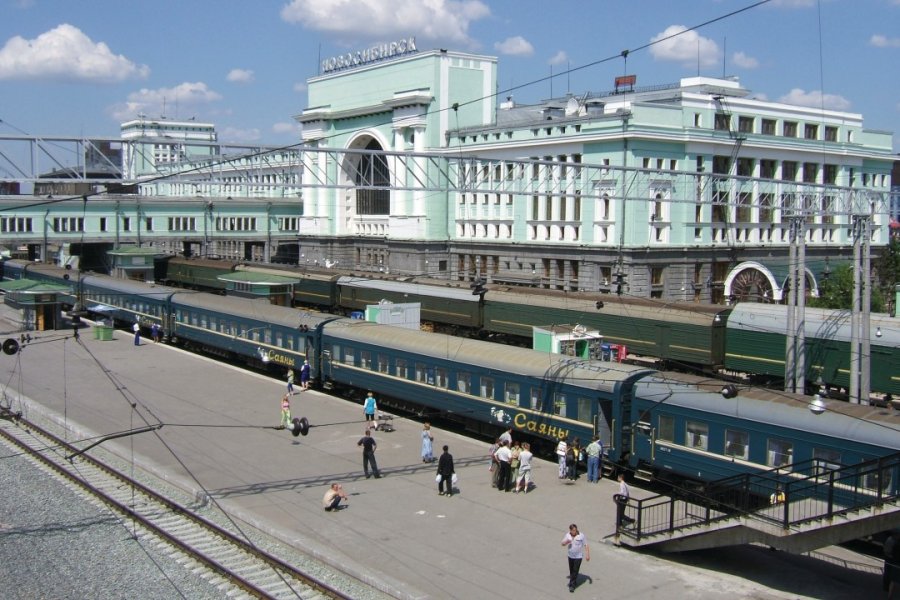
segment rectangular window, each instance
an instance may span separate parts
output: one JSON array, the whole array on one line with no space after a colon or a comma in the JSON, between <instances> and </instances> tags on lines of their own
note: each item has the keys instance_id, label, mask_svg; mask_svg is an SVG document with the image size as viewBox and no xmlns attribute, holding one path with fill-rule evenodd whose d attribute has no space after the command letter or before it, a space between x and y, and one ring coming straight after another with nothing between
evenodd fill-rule
<instances>
[{"instance_id":1,"label":"rectangular window","mask_svg":"<svg viewBox=\"0 0 900 600\"><path fill-rule=\"evenodd\" d=\"M530 390L530 405L533 410L541 410L540 392L540 388L536 387L532 387Z\"/></svg>"},{"instance_id":2,"label":"rectangular window","mask_svg":"<svg viewBox=\"0 0 900 600\"><path fill-rule=\"evenodd\" d=\"M764 135L776 135L776 121L772 119L762 119L761 124L761 133Z\"/></svg>"},{"instance_id":3,"label":"rectangular window","mask_svg":"<svg viewBox=\"0 0 900 600\"><path fill-rule=\"evenodd\" d=\"M131 218L129 217L122 217L122 227L123 231L128 232L132 231L131 230Z\"/></svg>"},{"instance_id":4,"label":"rectangular window","mask_svg":"<svg viewBox=\"0 0 900 600\"><path fill-rule=\"evenodd\" d=\"M587 423L591 423L592 413L592 402L590 398L578 397L577 400L577 420Z\"/></svg>"},{"instance_id":5,"label":"rectangular window","mask_svg":"<svg viewBox=\"0 0 900 600\"><path fill-rule=\"evenodd\" d=\"M145 220L145 229L148 233L153 231L153 221L152 217L146 217Z\"/></svg>"},{"instance_id":6,"label":"rectangular window","mask_svg":"<svg viewBox=\"0 0 900 600\"><path fill-rule=\"evenodd\" d=\"M754 117L740 116L738 120L739 131L743 133L753 133L754 123Z\"/></svg>"},{"instance_id":7,"label":"rectangular window","mask_svg":"<svg viewBox=\"0 0 900 600\"><path fill-rule=\"evenodd\" d=\"M818 125L814 124L807 123L804 127L804 138L811 140L818 140Z\"/></svg>"},{"instance_id":8,"label":"rectangular window","mask_svg":"<svg viewBox=\"0 0 900 600\"><path fill-rule=\"evenodd\" d=\"M371 352L366 350L360 350L360 366L367 369L371 368Z\"/></svg>"},{"instance_id":9,"label":"rectangular window","mask_svg":"<svg viewBox=\"0 0 900 600\"><path fill-rule=\"evenodd\" d=\"M784 440L774 439L770 438L767 442L767 466L777 468L781 468L789 466L793 461L793 444Z\"/></svg>"},{"instance_id":10,"label":"rectangular window","mask_svg":"<svg viewBox=\"0 0 900 600\"><path fill-rule=\"evenodd\" d=\"M519 387L518 383L507 382L505 385L504 399L506 403L518 406L520 394Z\"/></svg>"},{"instance_id":11,"label":"rectangular window","mask_svg":"<svg viewBox=\"0 0 900 600\"><path fill-rule=\"evenodd\" d=\"M107 232L107 218L105 217L100 217L100 222L99 226L101 232Z\"/></svg>"},{"instance_id":12,"label":"rectangular window","mask_svg":"<svg viewBox=\"0 0 900 600\"><path fill-rule=\"evenodd\" d=\"M484 398L490 399L494 399L494 382L493 378L482 376L480 379L480 396Z\"/></svg>"},{"instance_id":13,"label":"rectangular window","mask_svg":"<svg viewBox=\"0 0 900 600\"><path fill-rule=\"evenodd\" d=\"M828 449L814 448L812 455L814 462L814 470L817 475L825 474L829 471L839 470L842 465L842 454L838 451Z\"/></svg>"},{"instance_id":14,"label":"rectangular window","mask_svg":"<svg viewBox=\"0 0 900 600\"><path fill-rule=\"evenodd\" d=\"M658 424L657 439L674 443L675 439L675 418L669 415L660 415L658 419Z\"/></svg>"},{"instance_id":15,"label":"rectangular window","mask_svg":"<svg viewBox=\"0 0 900 600\"><path fill-rule=\"evenodd\" d=\"M686 424L686 432L685 445L689 447L704 450L708 450L708 426L705 422L689 421Z\"/></svg>"},{"instance_id":16,"label":"rectangular window","mask_svg":"<svg viewBox=\"0 0 900 600\"><path fill-rule=\"evenodd\" d=\"M459 372L457 375L457 390L462 393L468 394L470 393L471 377L470 373L464 372Z\"/></svg>"},{"instance_id":17,"label":"rectangular window","mask_svg":"<svg viewBox=\"0 0 900 600\"><path fill-rule=\"evenodd\" d=\"M782 164L782 174L781 179L788 181L795 181L797 175L798 163L793 161L784 161Z\"/></svg>"},{"instance_id":18,"label":"rectangular window","mask_svg":"<svg viewBox=\"0 0 900 600\"><path fill-rule=\"evenodd\" d=\"M730 131L730 118L728 114L722 113L715 113L714 130L725 131Z\"/></svg>"},{"instance_id":19,"label":"rectangular window","mask_svg":"<svg viewBox=\"0 0 900 600\"><path fill-rule=\"evenodd\" d=\"M725 434L725 442L724 455L744 460L749 459L749 433L742 431L730 430L726 429Z\"/></svg>"},{"instance_id":20,"label":"rectangular window","mask_svg":"<svg viewBox=\"0 0 900 600\"><path fill-rule=\"evenodd\" d=\"M827 185L834 185L836 184L838 168L837 165L831 164L825 164L823 171L823 183Z\"/></svg>"},{"instance_id":21,"label":"rectangular window","mask_svg":"<svg viewBox=\"0 0 900 600\"><path fill-rule=\"evenodd\" d=\"M422 383L427 383L427 373L425 364L417 362L415 365L415 381Z\"/></svg>"},{"instance_id":22,"label":"rectangular window","mask_svg":"<svg viewBox=\"0 0 900 600\"><path fill-rule=\"evenodd\" d=\"M566 398L565 394L560 392L555 392L553 400L554 414L564 417L566 416Z\"/></svg>"},{"instance_id":23,"label":"rectangular window","mask_svg":"<svg viewBox=\"0 0 900 600\"><path fill-rule=\"evenodd\" d=\"M829 126L825 126L824 131L824 140L830 142L836 142L838 137L838 131L837 127Z\"/></svg>"},{"instance_id":24,"label":"rectangular window","mask_svg":"<svg viewBox=\"0 0 900 600\"><path fill-rule=\"evenodd\" d=\"M768 159L760 159L760 177L766 179L774 179L776 176L776 169L777 165L776 161Z\"/></svg>"},{"instance_id":25,"label":"rectangular window","mask_svg":"<svg viewBox=\"0 0 900 600\"><path fill-rule=\"evenodd\" d=\"M442 367L435 367L434 371L435 373L435 386L442 389L447 389L449 385L449 381L447 369Z\"/></svg>"},{"instance_id":26,"label":"rectangular window","mask_svg":"<svg viewBox=\"0 0 900 600\"><path fill-rule=\"evenodd\" d=\"M395 361L395 373L398 378L408 379L408 367L406 359L398 358Z\"/></svg>"},{"instance_id":27,"label":"rectangular window","mask_svg":"<svg viewBox=\"0 0 900 600\"><path fill-rule=\"evenodd\" d=\"M797 138L797 122L785 121L783 124L783 136L788 137Z\"/></svg>"},{"instance_id":28,"label":"rectangular window","mask_svg":"<svg viewBox=\"0 0 900 600\"><path fill-rule=\"evenodd\" d=\"M387 356L383 354L378 354L377 357L378 367L378 371L381 373L389 374L389 360Z\"/></svg>"},{"instance_id":29,"label":"rectangular window","mask_svg":"<svg viewBox=\"0 0 900 600\"><path fill-rule=\"evenodd\" d=\"M346 348L344 352L344 356L343 363L350 365L355 365L355 354L353 348Z\"/></svg>"}]
</instances>

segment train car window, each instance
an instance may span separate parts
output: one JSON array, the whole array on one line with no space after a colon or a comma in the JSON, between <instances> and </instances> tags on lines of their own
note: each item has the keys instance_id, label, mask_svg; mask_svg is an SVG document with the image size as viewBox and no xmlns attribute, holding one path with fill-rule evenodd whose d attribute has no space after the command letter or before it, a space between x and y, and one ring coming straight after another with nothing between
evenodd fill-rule
<instances>
[{"instance_id":1,"label":"train car window","mask_svg":"<svg viewBox=\"0 0 900 600\"><path fill-rule=\"evenodd\" d=\"M842 456L840 452L835 450L818 448L813 448L812 456L814 461L814 471L816 475L827 474L828 471L837 470L842 466Z\"/></svg>"},{"instance_id":2,"label":"train car window","mask_svg":"<svg viewBox=\"0 0 900 600\"><path fill-rule=\"evenodd\" d=\"M530 390L530 405L533 410L541 410L541 406L540 393L541 391L539 387L531 387Z\"/></svg>"},{"instance_id":3,"label":"train car window","mask_svg":"<svg viewBox=\"0 0 900 600\"><path fill-rule=\"evenodd\" d=\"M708 424L702 422L692 421L687 421L686 426L686 445L693 448L704 450L708 450Z\"/></svg>"},{"instance_id":4,"label":"train car window","mask_svg":"<svg viewBox=\"0 0 900 600\"><path fill-rule=\"evenodd\" d=\"M283 347L283 337L282 332L278 331L274 333L274 344L279 347Z\"/></svg>"},{"instance_id":5,"label":"train car window","mask_svg":"<svg viewBox=\"0 0 900 600\"><path fill-rule=\"evenodd\" d=\"M192 325L197 326L199 323L199 317L197 313L192 311L190 314L190 320Z\"/></svg>"},{"instance_id":6,"label":"train car window","mask_svg":"<svg viewBox=\"0 0 900 600\"><path fill-rule=\"evenodd\" d=\"M866 472L860 475L858 484L862 487L873 491L878 489L879 479L881 483L881 490L884 491L891 489L892 476L894 469L890 468L878 468L873 464Z\"/></svg>"},{"instance_id":7,"label":"train car window","mask_svg":"<svg viewBox=\"0 0 900 600\"><path fill-rule=\"evenodd\" d=\"M210 320L210 329L214 331L219 331L219 322L217 318L211 315Z\"/></svg>"},{"instance_id":8,"label":"train car window","mask_svg":"<svg viewBox=\"0 0 900 600\"><path fill-rule=\"evenodd\" d=\"M519 404L520 393L519 384L514 382L507 382L505 385L504 398L506 403L509 404L518 406Z\"/></svg>"},{"instance_id":9,"label":"train car window","mask_svg":"<svg viewBox=\"0 0 900 600\"><path fill-rule=\"evenodd\" d=\"M492 377L481 376L480 379L480 396L489 399L494 399L494 381Z\"/></svg>"},{"instance_id":10,"label":"train car window","mask_svg":"<svg viewBox=\"0 0 900 600\"><path fill-rule=\"evenodd\" d=\"M377 354L378 372L388 374L389 372L389 361L387 356L383 354Z\"/></svg>"},{"instance_id":11,"label":"train car window","mask_svg":"<svg viewBox=\"0 0 900 600\"><path fill-rule=\"evenodd\" d=\"M593 403L590 398L582 397L577 398L577 420L588 423L590 423L592 419L592 407Z\"/></svg>"},{"instance_id":12,"label":"train car window","mask_svg":"<svg viewBox=\"0 0 900 600\"><path fill-rule=\"evenodd\" d=\"M743 431L731 430L726 429L725 434L725 455L744 460L749 459L749 434Z\"/></svg>"},{"instance_id":13,"label":"train car window","mask_svg":"<svg viewBox=\"0 0 900 600\"><path fill-rule=\"evenodd\" d=\"M657 439L674 443L675 441L675 420L673 416L667 415L659 415L658 420L658 426Z\"/></svg>"},{"instance_id":14,"label":"train car window","mask_svg":"<svg viewBox=\"0 0 900 600\"><path fill-rule=\"evenodd\" d=\"M415 365L415 381L424 383L427 382L426 364L420 363L416 362Z\"/></svg>"},{"instance_id":15,"label":"train car window","mask_svg":"<svg viewBox=\"0 0 900 600\"><path fill-rule=\"evenodd\" d=\"M446 368L439 367L435 367L434 372L435 385L440 388L444 389L448 389L449 382L448 373Z\"/></svg>"},{"instance_id":16,"label":"train car window","mask_svg":"<svg viewBox=\"0 0 900 600\"><path fill-rule=\"evenodd\" d=\"M332 346L331 355L335 361L340 361L341 353L341 346L337 344L333 344Z\"/></svg>"},{"instance_id":17,"label":"train car window","mask_svg":"<svg viewBox=\"0 0 900 600\"><path fill-rule=\"evenodd\" d=\"M408 379L408 367L406 359L398 358L395 362L396 376L404 379Z\"/></svg>"},{"instance_id":18,"label":"train car window","mask_svg":"<svg viewBox=\"0 0 900 600\"><path fill-rule=\"evenodd\" d=\"M470 394L471 378L470 373L464 372L458 372L457 375L457 390L462 393Z\"/></svg>"},{"instance_id":19,"label":"train car window","mask_svg":"<svg viewBox=\"0 0 900 600\"><path fill-rule=\"evenodd\" d=\"M554 409L554 414L564 417L566 416L566 395L560 392L556 392L554 395L554 399L553 403Z\"/></svg>"},{"instance_id":20,"label":"train car window","mask_svg":"<svg viewBox=\"0 0 900 600\"><path fill-rule=\"evenodd\" d=\"M787 441L770 438L767 443L767 466L781 468L788 466L793 462L793 444Z\"/></svg>"},{"instance_id":21,"label":"train car window","mask_svg":"<svg viewBox=\"0 0 900 600\"><path fill-rule=\"evenodd\" d=\"M344 352L343 363L350 365L355 365L355 354L353 348L346 348Z\"/></svg>"},{"instance_id":22,"label":"train car window","mask_svg":"<svg viewBox=\"0 0 900 600\"><path fill-rule=\"evenodd\" d=\"M371 351L361 350L360 353L360 366L367 369L371 369Z\"/></svg>"},{"instance_id":23,"label":"train car window","mask_svg":"<svg viewBox=\"0 0 900 600\"><path fill-rule=\"evenodd\" d=\"M262 336L265 343L270 344L272 343L272 333L271 329L267 328L262 332Z\"/></svg>"}]
</instances>

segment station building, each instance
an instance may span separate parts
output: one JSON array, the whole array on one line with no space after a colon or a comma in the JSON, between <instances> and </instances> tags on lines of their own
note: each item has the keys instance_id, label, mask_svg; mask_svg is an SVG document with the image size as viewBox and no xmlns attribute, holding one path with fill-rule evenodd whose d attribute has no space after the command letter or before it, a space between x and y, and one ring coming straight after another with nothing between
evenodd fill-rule
<instances>
[{"instance_id":1,"label":"station building","mask_svg":"<svg viewBox=\"0 0 900 600\"><path fill-rule=\"evenodd\" d=\"M615 78L606 89L521 105L512 97L498 98L498 58L439 49L418 51L412 38L392 45L324 60L320 74L308 79L308 106L295 116L303 131L299 147L224 162L216 152L185 149L195 144L218 147L211 124L130 122L123 125L123 140L142 151L122 150L141 194L108 195L88 202L31 207L19 196L23 210L2 214L0 242L11 244L151 245L160 251L449 279L572 291L619 292L641 297L720 302L732 299L779 301L786 285L792 228L800 221L806 256L807 289L814 293L821 274L850 259L858 217L866 217L874 251L888 242L892 157L891 133L866 129L861 114L781 104L754 97L736 78L689 77L670 84L638 85L639 75ZM160 128L181 128L174 139Z\"/></svg>"}]
</instances>

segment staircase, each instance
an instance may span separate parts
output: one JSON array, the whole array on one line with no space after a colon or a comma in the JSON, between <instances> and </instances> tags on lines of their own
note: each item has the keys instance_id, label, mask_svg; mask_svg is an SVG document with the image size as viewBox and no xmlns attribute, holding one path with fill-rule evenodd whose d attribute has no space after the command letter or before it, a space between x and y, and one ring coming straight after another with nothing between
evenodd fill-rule
<instances>
[{"instance_id":1,"label":"staircase","mask_svg":"<svg viewBox=\"0 0 900 600\"><path fill-rule=\"evenodd\" d=\"M834 470L824 468L816 460L758 474L738 476L709 484L703 494L689 494L679 498L660 495L640 500L630 499L625 514L634 519L634 525L618 529L619 543L632 547L674 552L756 543L793 553L801 553L900 527L900 454ZM784 501L772 504L777 489L784 491Z\"/></svg>"}]
</instances>

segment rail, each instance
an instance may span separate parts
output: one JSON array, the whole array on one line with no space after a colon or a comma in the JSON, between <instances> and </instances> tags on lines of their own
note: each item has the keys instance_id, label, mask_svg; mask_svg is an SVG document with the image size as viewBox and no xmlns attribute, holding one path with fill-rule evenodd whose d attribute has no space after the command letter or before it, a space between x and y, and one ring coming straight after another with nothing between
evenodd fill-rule
<instances>
[{"instance_id":1,"label":"rail","mask_svg":"<svg viewBox=\"0 0 900 600\"><path fill-rule=\"evenodd\" d=\"M691 528L706 527L717 522L740 519L789 530L812 522L828 521L840 516L900 500L900 453L852 465L837 467L818 458L785 466L760 473L744 474L712 482L699 491L682 493L677 496L658 495L642 499L630 499L625 507L626 525L617 529L619 535L637 542L662 534L671 535Z\"/></svg>"}]
</instances>

